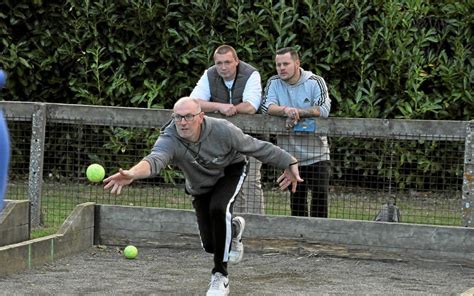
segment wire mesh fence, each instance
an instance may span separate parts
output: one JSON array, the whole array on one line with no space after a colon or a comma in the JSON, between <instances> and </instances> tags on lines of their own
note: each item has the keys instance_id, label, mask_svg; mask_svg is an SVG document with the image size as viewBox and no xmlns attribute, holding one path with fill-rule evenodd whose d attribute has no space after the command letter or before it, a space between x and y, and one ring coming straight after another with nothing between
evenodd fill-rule
<instances>
[{"instance_id":1,"label":"wire mesh fence","mask_svg":"<svg viewBox=\"0 0 474 296\"><path fill-rule=\"evenodd\" d=\"M40 203L39 224L52 226L61 224L77 204L89 201L105 204L192 209L191 198L184 192L184 175L170 163L157 177L137 181L124 189L121 195L116 196L103 189L101 183L90 183L84 174L88 165L98 163L105 167L107 176L113 174L120 168L129 168L147 155L160 133L160 127L170 119L171 110L153 110L49 104L26 111L16 105L3 105L7 119L11 139L12 151L7 199L25 199L36 200ZM378 121L359 119L340 129L345 119L331 118L328 123L318 121L319 127L316 133L302 133L297 136L311 139L322 136L327 137L330 149L330 168L328 210L328 218L364 220L373 220L388 201L395 202L401 213L401 222L425 224L467 226L462 218L471 215L466 209L462 191L466 178L466 128L469 122L434 122L421 128L419 122L401 121L402 128L390 127L391 133L377 131L385 121ZM264 163L260 171L266 215L292 215L290 192L278 190L276 180L282 171ZM259 115L233 117L229 120L257 138L278 144L281 137L294 136L294 132L286 130L282 119ZM35 154L32 147L39 143L43 150ZM442 132L438 129L432 130L435 125L452 128ZM36 121L44 121L44 128L35 129ZM249 203L249 212L260 205ZM43 110L43 116L34 116L38 110ZM306 202L311 206L311 191ZM31 172L38 168L41 173L36 175ZM316 172L308 178L320 178ZM32 186L39 179L40 187ZM249 171L249 177L259 172ZM311 150L317 147L303 147Z\"/></svg>"}]
</instances>

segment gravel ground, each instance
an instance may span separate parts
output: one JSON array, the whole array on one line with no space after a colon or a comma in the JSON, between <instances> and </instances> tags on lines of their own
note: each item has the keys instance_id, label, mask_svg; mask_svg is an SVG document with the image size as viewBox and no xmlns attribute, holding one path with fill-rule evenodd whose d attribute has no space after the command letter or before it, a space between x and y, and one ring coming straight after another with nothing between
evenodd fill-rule
<instances>
[{"instance_id":1,"label":"gravel ground","mask_svg":"<svg viewBox=\"0 0 474 296\"><path fill-rule=\"evenodd\" d=\"M465 266L446 262L406 259L389 254L373 253L351 250L344 247L288 241L245 241L246 252L242 263L229 266L231 295L430 295L458 295L474 286L474 266ZM212 266L212 257L196 247L140 247L138 257L133 260L124 259L121 248L112 246L95 246L83 252L18 274L0 278L0 295L205 295Z\"/></svg>"}]
</instances>

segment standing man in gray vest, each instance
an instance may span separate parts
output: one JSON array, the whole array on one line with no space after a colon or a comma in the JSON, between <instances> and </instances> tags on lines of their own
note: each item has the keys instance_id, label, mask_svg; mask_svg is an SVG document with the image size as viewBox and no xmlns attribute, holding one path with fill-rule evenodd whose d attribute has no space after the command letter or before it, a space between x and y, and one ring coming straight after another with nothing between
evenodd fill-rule
<instances>
[{"instance_id":1,"label":"standing man in gray vest","mask_svg":"<svg viewBox=\"0 0 474 296\"><path fill-rule=\"evenodd\" d=\"M247 63L240 61L234 48L228 45L221 45L214 51L214 65L206 70L191 93L190 97L200 99L200 103L202 111L207 112L218 112L226 116L232 116L239 113L248 114L255 114L260 107L262 91L260 74L255 68ZM249 156L249 171L242 188L242 191L234 206L234 210L237 212L264 214L264 198L261 183L261 176L260 171L262 163L254 158Z\"/></svg>"}]
</instances>

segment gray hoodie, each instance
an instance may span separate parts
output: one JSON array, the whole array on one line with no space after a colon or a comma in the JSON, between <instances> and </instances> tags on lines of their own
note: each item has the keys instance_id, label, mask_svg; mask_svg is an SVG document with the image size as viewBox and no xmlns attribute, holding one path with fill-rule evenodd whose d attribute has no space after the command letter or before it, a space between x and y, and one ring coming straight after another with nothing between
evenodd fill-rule
<instances>
[{"instance_id":1,"label":"gray hoodie","mask_svg":"<svg viewBox=\"0 0 474 296\"><path fill-rule=\"evenodd\" d=\"M278 75L272 76L268 81L264 93L262 109L263 113L267 113L270 105L275 104L279 106L284 106L293 107L301 109L308 109L315 106L320 106L320 117L327 118L329 115L331 104L326 84L323 78L301 68L300 69L301 76L297 84L291 85L280 79ZM291 131L289 135L281 135L277 137L278 145L290 153L297 158L301 165L308 165L316 162L330 159L328 142L326 136L314 136L306 134L296 134Z\"/></svg>"},{"instance_id":2,"label":"gray hoodie","mask_svg":"<svg viewBox=\"0 0 474 296\"><path fill-rule=\"evenodd\" d=\"M164 129L157 140L150 154L143 159L151 164L151 174L156 175L168 164L172 163L183 171L186 181L186 190L192 195L198 195L206 193L212 190L218 179L224 175L224 170L228 165L245 161L245 155L252 156L261 161L282 169L288 168L293 156L280 148L270 143L256 139L248 135L227 120L204 116L200 138L196 144L185 140L178 135L175 124L172 120Z\"/></svg>"}]
</instances>

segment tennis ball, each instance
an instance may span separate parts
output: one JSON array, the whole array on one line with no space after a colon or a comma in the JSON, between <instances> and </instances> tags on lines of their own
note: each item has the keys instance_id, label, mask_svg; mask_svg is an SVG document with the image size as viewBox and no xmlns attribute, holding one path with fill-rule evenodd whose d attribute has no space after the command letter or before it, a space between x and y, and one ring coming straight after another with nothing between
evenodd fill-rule
<instances>
[{"instance_id":1,"label":"tennis ball","mask_svg":"<svg viewBox=\"0 0 474 296\"><path fill-rule=\"evenodd\" d=\"M1 69L0 70L0 89L4 87L6 84L7 80L7 76L6 72Z\"/></svg>"},{"instance_id":2,"label":"tennis ball","mask_svg":"<svg viewBox=\"0 0 474 296\"><path fill-rule=\"evenodd\" d=\"M101 182L105 176L105 171L103 167L99 164L92 164L90 165L89 165L86 171L86 175L89 181L94 182Z\"/></svg>"},{"instance_id":3,"label":"tennis ball","mask_svg":"<svg viewBox=\"0 0 474 296\"><path fill-rule=\"evenodd\" d=\"M138 249L134 246L130 245L126 247L125 246L124 253L123 251L125 258L130 259L134 259L138 254Z\"/></svg>"}]
</instances>

